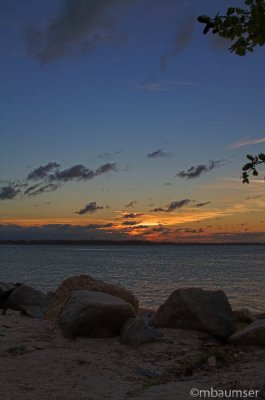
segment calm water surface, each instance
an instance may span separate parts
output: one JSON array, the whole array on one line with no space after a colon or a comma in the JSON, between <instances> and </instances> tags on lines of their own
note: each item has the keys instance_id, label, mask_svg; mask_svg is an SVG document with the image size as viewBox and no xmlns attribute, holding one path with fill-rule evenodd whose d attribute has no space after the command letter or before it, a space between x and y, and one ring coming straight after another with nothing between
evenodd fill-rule
<instances>
[{"instance_id":1,"label":"calm water surface","mask_svg":"<svg viewBox=\"0 0 265 400\"><path fill-rule=\"evenodd\" d=\"M234 307L248 307L254 310L265 311L265 297L264 293L265 273L264 263L265 257L265 246L253 245L229 245L155 246L88 246L4 245L0 245L0 281L24 282L44 291L52 290L65 278L72 275L85 274L111 282L117 283L131 289L139 299L141 306L153 307L162 303L174 289L181 287L199 286L208 289L223 289Z\"/></svg>"}]
</instances>

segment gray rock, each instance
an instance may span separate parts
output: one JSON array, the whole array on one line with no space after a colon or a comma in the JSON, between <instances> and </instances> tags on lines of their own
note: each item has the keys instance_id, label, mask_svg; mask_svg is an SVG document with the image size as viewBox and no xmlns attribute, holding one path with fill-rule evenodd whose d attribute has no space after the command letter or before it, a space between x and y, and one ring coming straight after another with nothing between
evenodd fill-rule
<instances>
[{"instance_id":1,"label":"gray rock","mask_svg":"<svg viewBox=\"0 0 265 400\"><path fill-rule=\"evenodd\" d=\"M142 344L156 341L161 339L163 336L156 328L149 326L143 318L138 317L133 319L128 320L122 329L120 339L121 344L133 346L138 346Z\"/></svg>"},{"instance_id":2,"label":"gray rock","mask_svg":"<svg viewBox=\"0 0 265 400\"><path fill-rule=\"evenodd\" d=\"M255 317L251 312L250 310L246 308L241 308L243 309L239 309L233 310L233 314L235 323L244 323L249 324L255 321L256 318Z\"/></svg>"},{"instance_id":3,"label":"gray rock","mask_svg":"<svg viewBox=\"0 0 265 400\"><path fill-rule=\"evenodd\" d=\"M24 284L20 285L20 286L13 290L8 299L7 306L14 310L20 311L26 315L33 318L42 318L47 311L50 305L51 299L50 297L38 290Z\"/></svg>"},{"instance_id":4,"label":"gray rock","mask_svg":"<svg viewBox=\"0 0 265 400\"><path fill-rule=\"evenodd\" d=\"M104 293L85 290L80 290L78 291L74 291L72 295L64 305L59 318L59 323L65 337L72 338L77 336L94 337L111 337L119 335L122 327L127 320L132 317L135 317L135 311L132 305L117 297Z\"/></svg>"},{"instance_id":5,"label":"gray rock","mask_svg":"<svg viewBox=\"0 0 265 400\"><path fill-rule=\"evenodd\" d=\"M257 320L252 323L248 325L245 329L239 331L230 336L229 341L234 344L243 345L250 345L265 346L265 320Z\"/></svg>"},{"instance_id":6,"label":"gray rock","mask_svg":"<svg viewBox=\"0 0 265 400\"><path fill-rule=\"evenodd\" d=\"M8 300L11 294L15 289L21 285L20 283L12 284L14 283L9 283L1 282L0 285L0 308L3 310L2 313L4 316L6 313L6 311L8 307Z\"/></svg>"},{"instance_id":7,"label":"gray rock","mask_svg":"<svg viewBox=\"0 0 265 400\"><path fill-rule=\"evenodd\" d=\"M139 302L132 292L120 286L105 282L87 275L80 275L66 278L57 288L53 294L53 298L52 305L45 317L45 319L52 320L58 320L63 306L66 300L71 296L74 291L83 290L94 291L108 294L120 298L126 302L131 304L137 313L139 306Z\"/></svg>"},{"instance_id":8,"label":"gray rock","mask_svg":"<svg viewBox=\"0 0 265 400\"><path fill-rule=\"evenodd\" d=\"M152 325L157 327L178 328L203 331L208 332L219 338L225 339L229 337L236 329L233 319L232 309L224 292L220 290L214 291L209 291L198 288L186 288L184 289L178 289L171 293L171 294L164 304L159 307L152 321Z\"/></svg>"}]
</instances>

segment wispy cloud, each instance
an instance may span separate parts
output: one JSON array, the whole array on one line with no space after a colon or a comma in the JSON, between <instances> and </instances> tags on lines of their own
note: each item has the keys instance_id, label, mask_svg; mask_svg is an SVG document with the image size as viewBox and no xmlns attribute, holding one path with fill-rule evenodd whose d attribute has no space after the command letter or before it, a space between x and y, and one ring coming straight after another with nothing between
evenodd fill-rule
<instances>
[{"instance_id":1,"label":"wispy cloud","mask_svg":"<svg viewBox=\"0 0 265 400\"><path fill-rule=\"evenodd\" d=\"M112 229L112 223L98 224L76 225L58 223L54 224L21 226L16 224L0 224L0 239L3 240L9 239L16 240L24 239L25 240L74 240L109 239L117 240L128 239L126 232L120 232Z\"/></svg>"},{"instance_id":2,"label":"wispy cloud","mask_svg":"<svg viewBox=\"0 0 265 400\"><path fill-rule=\"evenodd\" d=\"M246 146L258 144L263 143L265 142L265 137L254 139L256 138L244 138L239 141L234 143L235 144L231 144L228 148L235 149L233 148L238 148Z\"/></svg>"},{"instance_id":3,"label":"wispy cloud","mask_svg":"<svg viewBox=\"0 0 265 400\"><path fill-rule=\"evenodd\" d=\"M160 208L155 208L152 210L149 211L152 212L172 212L177 209L184 207L184 206L189 204L192 200L188 199L182 199L184 200L174 201L169 204L164 208L158 207Z\"/></svg>"},{"instance_id":4,"label":"wispy cloud","mask_svg":"<svg viewBox=\"0 0 265 400\"><path fill-rule=\"evenodd\" d=\"M183 179L192 179L197 178L201 175L205 173L209 172L214 169L219 167L224 164L225 160L218 160L214 161L210 160L207 164L202 164L195 166L190 167L188 170L182 170L175 175Z\"/></svg>"},{"instance_id":5,"label":"wispy cloud","mask_svg":"<svg viewBox=\"0 0 265 400\"><path fill-rule=\"evenodd\" d=\"M108 45L125 40L127 36L126 32L120 32L117 30L116 23L119 17L119 13L112 12L126 7L134 0L121 1L123 0L65 0L58 14L48 23L47 28L29 29L27 35L27 45L29 53L34 57L42 64L46 64L54 60L79 51L90 51L99 46L104 45Z\"/></svg>"},{"instance_id":6,"label":"wispy cloud","mask_svg":"<svg viewBox=\"0 0 265 400\"><path fill-rule=\"evenodd\" d=\"M0 200L10 200L19 196L24 197L30 197L48 192L54 191L61 187L64 184L70 181L84 181L93 179L100 175L118 171L118 167L116 163L107 163L99 166L97 169L93 170L81 164L78 164L62 170L60 164L54 162L50 162L47 164L39 167L30 172L23 182L10 182L1 187L0 188ZM32 184L32 181L36 181L37 183Z\"/></svg>"},{"instance_id":7,"label":"wispy cloud","mask_svg":"<svg viewBox=\"0 0 265 400\"><path fill-rule=\"evenodd\" d=\"M0 200L10 200L16 198L21 192L22 191L13 184L11 183L6 186L1 187L0 190Z\"/></svg>"},{"instance_id":8,"label":"wispy cloud","mask_svg":"<svg viewBox=\"0 0 265 400\"><path fill-rule=\"evenodd\" d=\"M211 201L206 201L208 202L204 202L195 204L196 205L194 206L199 208L207 205L211 203Z\"/></svg>"},{"instance_id":9,"label":"wispy cloud","mask_svg":"<svg viewBox=\"0 0 265 400\"><path fill-rule=\"evenodd\" d=\"M138 217L145 215L142 213L128 213L126 214L125 214L121 217L124 219L129 219L140 218Z\"/></svg>"},{"instance_id":10,"label":"wispy cloud","mask_svg":"<svg viewBox=\"0 0 265 400\"><path fill-rule=\"evenodd\" d=\"M137 221L127 220L129 221L125 221L121 224L124 226L134 226L141 223L139 222L141 221Z\"/></svg>"},{"instance_id":11,"label":"wispy cloud","mask_svg":"<svg viewBox=\"0 0 265 400\"><path fill-rule=\"evenodd\" d=\"M48 177L50 172L56 171L60 166L61 165L55 162L49 162L49 163L43 166L41 166L37 168L30 173L29 174L27 178L27 180L36 180L43 179Z\"/></svg>"},{"instance_id":12,"label":"wispy cloud","mask_svg":"<svg viewBox=\"0 0 265 400\"><path fill-rule=\"evenodd\" d=\"M182 50L191 42L193 33L196 23L197 18L194 16L190 16L186 18L186 19L183 23L179 28L173 41L171 49L167 52L161 56L160 63L160 68L163 72L167 67L171 60L175 58L178 53Z\"/></svg>"},{"instance_id":13,"label":"wispy cloud","mask_svg":"<svg viewBox=\"0 0 265 400\"><path fill-rule=\"evenodd\" d=\"M150 92L169 92L174 91L178 88L181 87L190 86L194 86L194 83L190 81L146 81L138 87L142 90Z\"/></svg>"},{"instance_id":14,"label":"wispy cloud","mask_svg":"<svg viewBox=\"0 0 265 400\"><path fill-rule=\"evenodd\" d=\"M133 200L124 206L127 208L133 208L137 205L137 201L135 200Z\"/></svg>"},{"instance_id":15,"label":"wispy cloud","mask_svg":"<svg viewBox=\"0 0 265 400\"><path fill-rule=\"evenodd\" d=\"M147 154L147 157L150 158L154 159L161 158L166 158L170 156L170 154L166 152L162 149L157 149L159 150L156 150L152 152Z\"/></svg>"},{"instance_id":16,"label":"wispy cloud","mask_svg":"<svg viewBox=\"0 0 265 400\"><path fill-rule=\"evenodd\" d=\"M77 214L81 215L89 213L90 214L94 213L99 210L101 210L105 207L101 206L97 206L97 203L95 202L90 202L81 209L80 210L75 212Z\"/></svg>"}]
</instances>

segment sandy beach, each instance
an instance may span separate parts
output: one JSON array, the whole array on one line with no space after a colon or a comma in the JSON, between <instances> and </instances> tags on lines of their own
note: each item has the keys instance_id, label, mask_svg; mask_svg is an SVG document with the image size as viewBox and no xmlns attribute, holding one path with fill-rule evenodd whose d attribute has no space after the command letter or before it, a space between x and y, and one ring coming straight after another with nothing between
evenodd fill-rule
<instances>
[{"instance_id":1,"label":"sandy beach","mask_svg":"<svg viewBox=\"0 0 265 400\"><path fill-rule=\"evenodd\" d=\"M30 318L8 309L7 316L0 315L0 346L1 370L0 375L1 397L7 400L102 400L109 399L114 400L134 398L144 400L178 399L180 400L191 399L190 390L194 388L205 389L209 387L229 389L234 388L243 388L260 390L258 399L265 398L263 387L265 369L264 362L265 348L250 346L241 347L223 344L206 333L176 329L160 329L164 336L161 341L145 344L135 348L120 344L119 337L104 339L80 338L69 340L64 338L56 322Z\"/></svg>"}]
</instances>

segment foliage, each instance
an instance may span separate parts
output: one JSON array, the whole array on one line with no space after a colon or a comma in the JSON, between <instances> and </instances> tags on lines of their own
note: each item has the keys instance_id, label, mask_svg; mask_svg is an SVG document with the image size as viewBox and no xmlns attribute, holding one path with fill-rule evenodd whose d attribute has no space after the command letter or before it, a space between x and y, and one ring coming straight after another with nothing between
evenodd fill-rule
<instances>
[{"instance_id":1,"label":"foliage","mask_svg":"<svg viewBox=\"0 0 265 400\"><path fill-rule=\"evenodd\" d=\"M230 39L233 43L229 50L234 53L240 56L244 56L248 52L253 52L253 50L257 45L262 46L265 44L265 0L245 0L245 8L229 7L225 15L221 16L218 13L214 18L204 15L198 17L198 22L205 24L203 32L206 35L210 30L215 34L226 39ZM258 176L257 166L261 164L265 164L265 153L261 153L255 156L247 155L249 162L242 167L242 183L249 183L249 175Z\"/></svg>"},{"instance_id":2,"label":"foliage","mask_svg":"<svg viewBox=\"0 0 265 400\"><path fill-rule=\"evenodd\" d=\"M253 50L257 45L262 46L265 44L265 0L245 0L246 7L244 9L236 7L228 7L226 14L222 16L218 14L213 18L203 15L198 17L198 22L205 24L203 32L206 35L211 29L211 32L227 39L230 39L233 43L229 50L240 56L244 56L248 52L253 52Z\"/></svg>"},{"instance_id":3,"label":"foliage","mask_svg":"<svg viewBox=\"0 0 265 400\"><path fill-rule=\"evenodd\" d=\"M258 176L258 172L256 169L257 166L261 164L265 163L265 154L263 153L261 153L256 156L248 155L247 156L249 162L245 164L242 168L243 173L242 174L242 182L245 183L249 183L249 175L251 172L253 176Z\"/></svg>"}]
</instances>

